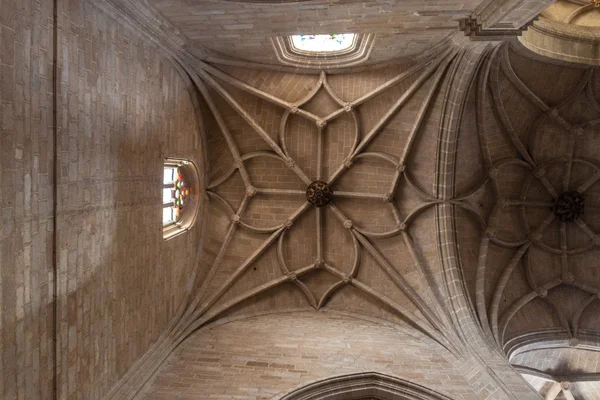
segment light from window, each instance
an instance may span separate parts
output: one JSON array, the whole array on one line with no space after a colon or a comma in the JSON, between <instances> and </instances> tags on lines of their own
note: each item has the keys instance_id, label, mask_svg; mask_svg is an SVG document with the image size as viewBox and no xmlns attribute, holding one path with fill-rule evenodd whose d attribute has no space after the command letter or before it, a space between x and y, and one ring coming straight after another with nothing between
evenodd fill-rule
<instances>
[{"instance_id":1,"label":"light from window","mask_svg":"<svg viewBox=\"0 0 600 400\"><path fill-rule=\"evenodd\" d=\"M181 168L173 166L164 166L163 188L163 192L162 196L163 200L163 227L177 221L182 213L188 198L190 192L188 184L185 181Z\"/></svg>"},{"instance_id":2,"label":"light from window","mask_svg":"<svg viewBox=\"0 0 600 400\"><path fill-rule=\"evenodd\" d=\"M307 35L295 35L291 36L294 47L299 50L314 52L336 52L350 48L354 42L355 34L349 33L345 34L329 34Z\"/></svg>"}]
</instances>

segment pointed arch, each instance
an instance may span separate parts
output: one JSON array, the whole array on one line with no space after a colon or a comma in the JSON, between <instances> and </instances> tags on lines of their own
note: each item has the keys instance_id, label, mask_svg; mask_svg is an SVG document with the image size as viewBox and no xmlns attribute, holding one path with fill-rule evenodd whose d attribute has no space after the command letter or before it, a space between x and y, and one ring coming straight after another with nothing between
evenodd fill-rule
<instances>
[{"instance_id":1,"label":"pointed arch","mask_svg":"<svg viewBox=\"0 0 600 400\"><path fill-rule=\"evenodd\" d=\"M332 377L312 383L297 389L281 397L275 399L280 400L334 400L343 398L349 400L377 399L382 400L450 400L449 397L420 385L398 378L375 372L360 373L337 376Z\"/></svg>"}]
</instances>

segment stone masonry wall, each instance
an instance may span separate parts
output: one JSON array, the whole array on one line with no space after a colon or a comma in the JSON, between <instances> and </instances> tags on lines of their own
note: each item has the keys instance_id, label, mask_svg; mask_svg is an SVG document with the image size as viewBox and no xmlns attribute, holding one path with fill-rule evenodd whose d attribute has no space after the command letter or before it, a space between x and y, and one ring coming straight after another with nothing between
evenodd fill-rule
<instances>
[{"instance_id":1,"label":"stone masonry wall","mask_svg":"<svg viewBox=\"0 0 600 400\"><path fill-rule=\"evenodd\" d=\"M104 15L89 0L59 2L59 131L58 210L59 328L58 381L60 398L98 399L118 380L164 331L186 296L185 289L193 268L195 248L202 224L201 218L192 231L166 242L162 239L161 208L162 163L165 156L191 157L202 168L200 150L194 147L199 138L199 127L188 88L171 62L147 42Z\"/></svg>"},{"instance_id":2,"label":"stone masonry wall","mask_svg":"<svg viewBox=\"0 0 600 400\"><path fill-rule=\"evenodd\" d=\"M403 329L370 321L323 312L298 313L265 315L231 322L196 333L176 351L164 365L142 396L145 400L240 399L250 400L278 398L294 389L324 378L365 371L384 373L426 386L456 399L481 399L453 362L450 353L428 340L419 340Z\"/></svg>"},{"instance_id":3,"label":"stone masonry wall","mask_svg":"<svg viewBox=\"0 0 600 400\"><path fill-rule=\"evenodd\" d=\"M51 399L54 373L53 320L53 139L53 36L52 1L35 2L28 0L1 0L0 5L0 311L0 398L8 400L19 399Z\"/></svg>"},{"instance_id":4,"label":"stone masonry wall","mask_svg":"<svg viewBox=\"0 0 600 400\"><path fill-rule=\"evenodd\" d=\"M52 399L55 371L58 399L100 399L164 331L188 296L186 290L196 256L194 244L199 241L202 217L190 232L166 242L162 238L160 189L164 156L191 158L203 169L199 138L199 126L188 87L173 64L154 47L101 12L90 0L58 0L58 100L53 102L53 1L1 0L0 5L0 308L2 312L0 326L0 399ZM54 153L53 105L57 108L57 149ZM58 323L56 372L54 357L55 316ZM57 281L57 314L53 305L55 277ZM56 193L56 243L53 222L55 189ZM53 177L55 159L58 167L56 181Z\"/></svg>"}]
</instances>

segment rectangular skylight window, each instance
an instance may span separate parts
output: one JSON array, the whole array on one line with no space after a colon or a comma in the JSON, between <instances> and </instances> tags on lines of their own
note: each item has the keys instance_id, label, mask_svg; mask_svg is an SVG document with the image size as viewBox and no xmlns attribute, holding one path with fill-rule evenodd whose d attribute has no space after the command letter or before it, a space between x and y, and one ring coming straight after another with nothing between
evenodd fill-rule
<instances>
[{"instance_id":1,"label":"rectangular skylight window","mask_svg":"<svg viewBox=\"0 0 600 400\"><path fill-rule=\"evenodd\" d=\"M337 52L350 48L354 42L355 34L351 33L347 33L345 34L329 34L307 35L295 35L291 36L294 47L299 50L314 52Z\"/></svg>"}]
</instances>

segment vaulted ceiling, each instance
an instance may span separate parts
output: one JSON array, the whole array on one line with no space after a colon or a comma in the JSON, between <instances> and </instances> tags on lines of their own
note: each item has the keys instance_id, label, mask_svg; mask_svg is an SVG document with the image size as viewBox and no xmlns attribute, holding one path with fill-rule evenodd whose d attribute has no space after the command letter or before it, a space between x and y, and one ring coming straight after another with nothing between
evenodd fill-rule
<instances>
[{"instance_id":1,"label":"vaulted ceiling","mask_svg":"<svg viewBox=\"0 0 600 400\"><path fill-rule=\"evenodd\" d=\"M423 159L417 155L433 152L437 141L436 127L440 117L428 117L427 110L431 105L440 107L445 93L438 90L453 57L447 57L425 65L408 65L370 72L367 86L363 75L299 75L228 68L221 70L207 66L198 73L207 84L199 84L214 118L207 118L211 176L208 192L212 206L211 216L219 222L211 225L211 267L199 291L199 313L213 318L237 305L265 310L311 307L317 309L325 306L392 319L405 319L439 339L444 326L443 293L439 264L432 250L435 226L432 216L433 207L439 202L432 193L435 157ZM315 179L327 182L333 190L333 201L327 206L318 209L306 202L305 190ZM264 302L267 292L276 293L277 301Z\"/></svg>"},{"instance_id":2,"label":"vaulted ceiling","mask_svg":"<svg viewBox=\"0 0 600 400\"><path fill-rule=\"evenodd\" d=\"M471 273L472 293L483 325L500 345L506 345L508 352L519 341L532 339L526 335L532 332L545 332L549 335L561 335L575 343L599 331L600 315L596 312L600 290L600 275L597 268L599 223L597 210L600 199L600 172L597 155L600 115L599 92L600 76L597 69L556 64L544 64L525 54L522 49L505 45L498 48L487 60L480 74L474 101L477 107L474 120L480 147L478 172L482 185L469 202L478 211L484 228L477 260L473 257L462 265ZM570 207L574 200L563 206L558 203L566 198L581 196L582 206L580 210ZM573 209L573 214L563 214Z\"/></svg>"},{"instance_id":3,"label":"vaulted ceiling","mask_svg":"<svg viewBox=\"0 0 600 400\"><path fill-rule=\"evenodd\" d=\"M600 273L598 267L600 236L600 71L595 68L544 59L516 43L470 42L457 32L457 19L472 15L481 1L415 2L374 1L244 2L196 0L146 1L184 45L179 59L198 91L208 169L202 260L189 304L172 333L174 346L215 322L277 312L319 310L359 315L402 326L420 339L456 356L474 340L491 353L502 350L540 392L571 392L554 384L572 373L572 359L586 346L593 348L600 338ZM290 70L279 66L272 38L299 33L329 33L333 32L375 33L375 44L367 62L355 70ZM558 341L564 350L558 364L540 366L524 356L525 345ZM318 208L306 201L306 189L314 181L325 181L334 193L330 204ZM524 8L531 14L545 3L532 1L519 8L514 4L504 15L519 29ZM589 390L577 385L575 398L592 399ZM529 352L535 361L548 356L538 346ZM510 24L496 19L503 33ZM585 373L598 373L597 364Z\"/></svg>"}]
</instances>

